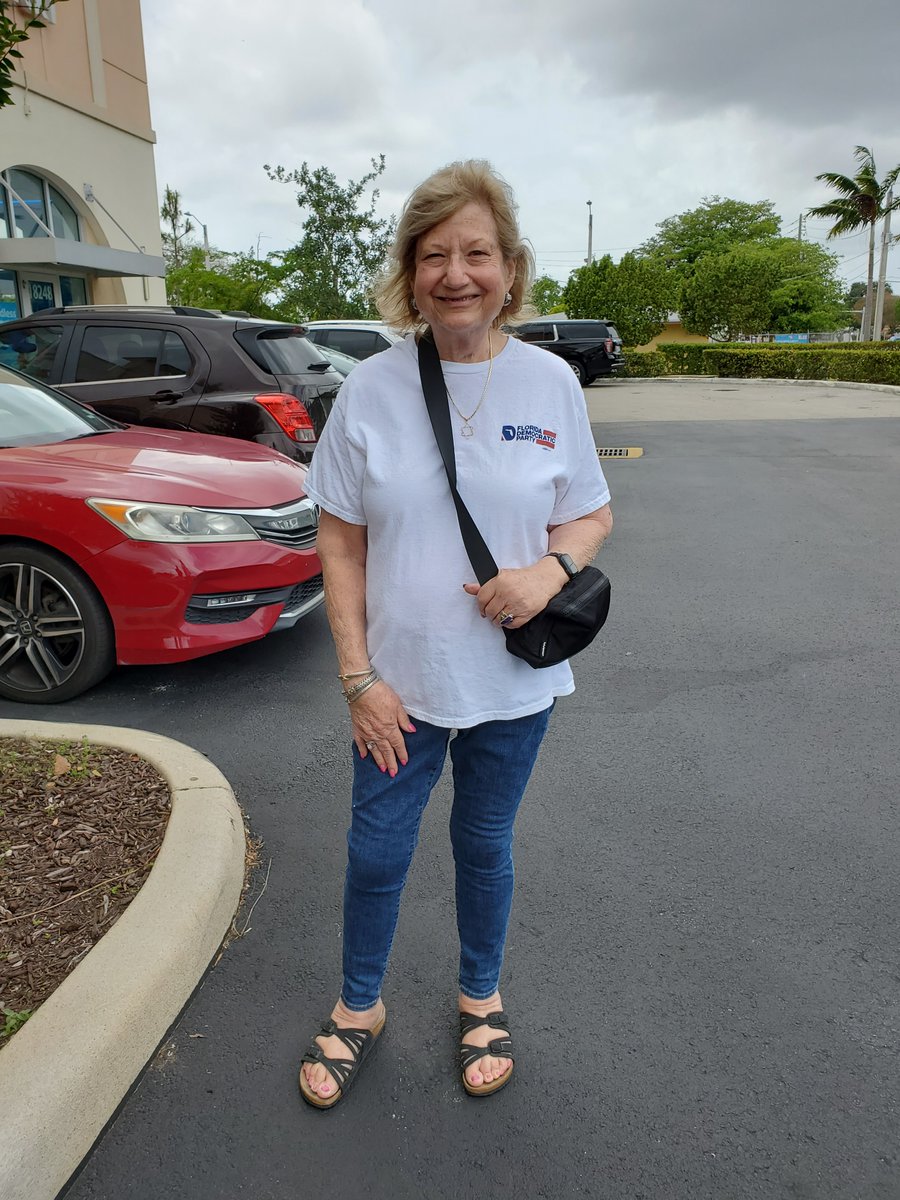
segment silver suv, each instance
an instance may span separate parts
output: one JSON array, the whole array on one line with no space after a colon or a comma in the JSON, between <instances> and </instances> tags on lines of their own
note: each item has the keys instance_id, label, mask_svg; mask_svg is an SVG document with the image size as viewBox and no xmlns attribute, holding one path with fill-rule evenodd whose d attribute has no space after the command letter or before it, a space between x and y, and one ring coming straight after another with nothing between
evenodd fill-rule
<instances>
[{"instance_id":1,"label":"silver suv","mask_svg":"<svg viewBox=\"0 0 900 1200\"><path fill-rule=\"evenodd\" d=\"M367 358L402 340L402 335L382 322L373 320L352 320L319 320L305 323L306 335L309 341L330 347L359 360Z\"/></svg>"}]
</instances>

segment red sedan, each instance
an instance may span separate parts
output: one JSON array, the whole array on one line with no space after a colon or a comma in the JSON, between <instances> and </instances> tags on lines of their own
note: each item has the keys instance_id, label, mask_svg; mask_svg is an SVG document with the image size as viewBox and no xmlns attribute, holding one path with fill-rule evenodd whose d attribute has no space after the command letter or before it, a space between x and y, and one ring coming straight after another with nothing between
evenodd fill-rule
<instances>
[{"instance_id":1,"label":"red sedan","mask_svg":"<svg viewBox=\"0 0 900 1200\"><path fill-rule=\"evenodd\" d=\"M120 425L10 369L0 368L0 697L40 704L67 700L97 683L116 665L178 662L248 642L292 625L323 601L321 567L315 552L317 510L304 493L305 467L263 447L235 439Z\"/></svg>"}]
</instances>

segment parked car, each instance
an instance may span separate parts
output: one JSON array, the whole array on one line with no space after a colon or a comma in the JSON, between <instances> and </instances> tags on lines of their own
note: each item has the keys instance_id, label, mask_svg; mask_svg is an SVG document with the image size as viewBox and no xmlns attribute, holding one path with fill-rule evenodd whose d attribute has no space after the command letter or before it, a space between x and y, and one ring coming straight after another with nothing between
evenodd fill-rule
<instances>
[{"instance_id":1,"label":"parked car","mask_svg":"<svg viewBox=\"0 0 900 1200\"><path fill-rule=\"evenodd\" d=\"M507 329L525 341L536 344L558 355L568 362L583 387L600 377L615 374L624 363L622 342L613 324L607 321L570 319L552 315L524 323Z\"/></svg>"},{"instance_id":2,"label":"parked car","mask_svg":"<svg viewBox=\"0 0 900 1200\"><path fill-rule=\"evenodd\" d=\"M323 601L321 567L315 551L317 509L305 493L306 467L264 447L239 440L118 424L11 369L0 370L0 696L32 704L69 700L100 681L116 664L175 663L251 641L294 624Z\"/></svg>"},{"instance_id":3,"label":"parked car","mask_svg":"<svg viewBox=\"0 0 900 1200\"><path fill-rule=\"evenodd\" d=\"M215 434L257 442L302 462L309 462L342 379L304 335L304 327L185 307L147 307L111 305L47 309L0 326L0 363L19 369L113 419L131 424Z\"/></svg>"},{"instance_id":4,"label":"parked car","mask_svg":"<svg viewBox=\"0 0 900 1200\"><path fill-rule=\"evenodd\" d=\"M402 335L382 322L373 320L316 320L306 324L308 338L318 345L331 347L360 360L386 349L402 339Z\"/></svg>"},{"instance_id":5,"label":"parked car","mask_svg":"<svg viewBox=\"0 0 900 1200\"><path fill-rule=\"evenodd\" d=\"M317 344L318 351L326 357L334 368L342 377L346 377L350 372L361 360L344 353L326 344Z\"/></svg>"}]
</instances>

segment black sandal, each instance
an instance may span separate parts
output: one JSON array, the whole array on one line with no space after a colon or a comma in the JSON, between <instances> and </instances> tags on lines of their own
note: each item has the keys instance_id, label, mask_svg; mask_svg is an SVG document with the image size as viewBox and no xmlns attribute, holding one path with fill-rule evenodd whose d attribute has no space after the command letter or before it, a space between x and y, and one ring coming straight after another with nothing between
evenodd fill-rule
<instances>
[{"instance_id":1,"label":"black sandal","mask_svg":"<svg viewBox=\"0 0 900 1200\"><path fill-rule=\"evenodd\" d=\"M299 1086L302 1097L308 1104L319 1109L329 1109L337 1104L344 1096L357 1076L360 1067L375 1045L385 1025L386 1013L372 1030L338 1027L332 1019L327 1020L313 1039L307 1051L301 1059L301 1063L322 1064L331 1075L338 1085L336 1093L327 1099L321 1097L311 1089L302 1070L299 1076ZM354 1058L336 1059L326 1056L321 1046L314 1038L320 1036L340 1038Z\"/></svg>"},{"instance_id":2,"label":"black sandal","mask_svg":"<svg viewBox=\"0 0 900 1200\"><path fill-rule=\"evenodd\" d=\"M495 1093L508 1083L513 1073L513 1065L498 1079L476 1086L469 1084L465 1074L466 1069L485 1055L508 1058L514 1062L512 1036L507 1032L503 1037L492 1040L487 1046L479 1047L462 1041L460 1048L460 1059L463 1085L467 1093L472 1096L485 1096ZM486 1025L492 1028L510 1030L510 1023L506 1014L500 1010L482 1017L469 1013L460 1012L460 1035L463 1039L474 1030Z\"/></svg>"}]
</instances>

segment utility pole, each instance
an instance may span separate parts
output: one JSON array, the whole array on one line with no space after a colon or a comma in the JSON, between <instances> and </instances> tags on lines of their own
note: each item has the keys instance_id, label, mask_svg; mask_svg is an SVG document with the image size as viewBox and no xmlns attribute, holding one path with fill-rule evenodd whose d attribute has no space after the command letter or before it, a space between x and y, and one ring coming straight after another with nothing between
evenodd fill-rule
<instances>
[{"instance_id":1,"label":"utility pole","mask_svg":"<svg viewBox=\"0 0 900 1200\"><path fill-rule=\"evenodd\" d=\"M203 231L204 257L205 266L206 270L212 270L211 264L207 225L200 220L195 214L185 211L185 216L193 217L200 225Z\"/></svg>"},{"instance_id":2,"label":"utility pole","mask_svg":"<svg viewBox=\"0 0 900 1200\"><path fill-rule=\"evenodd\" d=\"M805 225L805 216L802 212L799 217L798 234L798 242L802 244L804 239Z\"/></svg>"},{"instance_id":3,"label":"utility pole","mask_svg":"<svg viewBox=\"0 0 900 1200\"><path fill-rule=\"evenodd\" d=\"M885 212L883 223L881 252L873 328L872 334L873 340L880 340L882 335L887 262L890 240L891 213L890 208L893 201L893 189L890 189L885 200Z\"/></svg>"},{"instance_id":4,"label":"utility pole","mask_svg":"<svg viewBox=\"0 0 900 1200\"><path fill-rule=\"evenodd\" d=\"M588 223L588 239L587 264L588 266L592 265L592 201L586 201L589 212Z\"/></svg>"}]
</instances>

